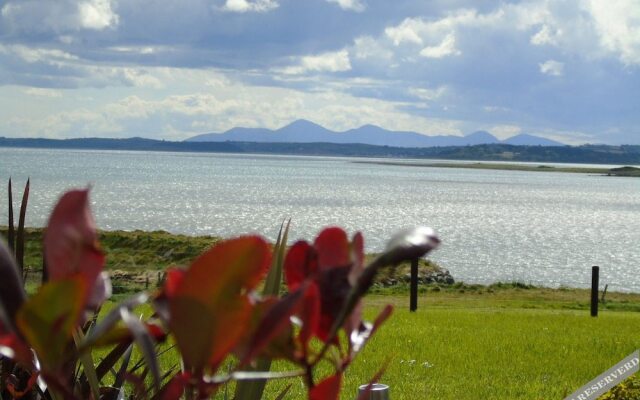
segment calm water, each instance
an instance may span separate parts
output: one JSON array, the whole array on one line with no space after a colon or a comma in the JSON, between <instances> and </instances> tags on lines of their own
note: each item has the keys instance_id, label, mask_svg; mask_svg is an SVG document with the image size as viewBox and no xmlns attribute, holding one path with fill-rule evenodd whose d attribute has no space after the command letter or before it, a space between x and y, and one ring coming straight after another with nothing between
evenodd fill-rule
<instances>
[{"instance_id":1,"label":"calm water","mask_svg":"<svg viewBox=\"0 0 640 400\"><path fill-rule=\"evenodd\" d=\"M99 227L106 230L124 229L165 230L177 233L230 236L254 231L275 239L280 222L287 217L292 217L292 238L312 238L322 226L338 224L351 231L360 230L365 234L368 251L379 251L394 232L401 228L420 224L431 226L439 232L444 244L431 258L451 271L456 279L469 282L520 281L547 285L589 286L591 265L600 265L604 283L609 283L610 289L640 292L640 179L593 176L582 174L406 167L351 163L350 159L276 156L135 152L0 149L0 177L4 183L12 174L20 196L22 182L31 176L32 188L27 220L28 226L42 226L57 197L67 188L91 185L94 211ZM1 196L0 221L6 221L6 196Z\"/></svg>"}]
</instances>

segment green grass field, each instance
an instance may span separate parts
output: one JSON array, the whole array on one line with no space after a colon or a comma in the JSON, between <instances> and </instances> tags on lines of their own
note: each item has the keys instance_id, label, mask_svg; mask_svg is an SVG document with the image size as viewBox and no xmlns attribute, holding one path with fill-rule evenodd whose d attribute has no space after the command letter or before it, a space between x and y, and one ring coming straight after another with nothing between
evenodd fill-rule
<instances>
[{"instance_id":1,"label":"green grass field","mask_svg":"<svg viewBox=\"0 0 640 400\"><path fill-rule=\"evenodd\" d=\"M561 399L640 347L640 294L608 293L598 318L589 317L589 291L582 289L561 288L557 289L537 288L518 283L496 284L487 286L458 283L452 285L432 284L420 286L420 303L417 313L408 313L408 291L406 283L390 287L376 286L365 300L367 318L372 319L387 302L396 306L396 311L359 356L346 374L342 399L354 399L358 385L365 383L388 361L388 367L381 381L391 386L391 400L410 399ZM108 257L108 270L134 273L134 277L150 275L152 280L149 289L154 290L157 273L171 264L186 264L218 239L214 238L195 238L159 232L102 232L101 240ZM29 284L32 292L39 280L41 230L31 228L28 232L26 265L33 270ZM287 399L304 399L304 389L300 380L269 382L265 399L272 399L289 383L293 384ZM144 281L131 282L113 298L117 301L145 288ZM164 369L178 365L176 354L169 351L161 360ZM640 399L640 373L627 386L636 386L635 393L618 399ZM120 285L130 278L123 277L113 283ZM275 369L292 368L278 362ZM225 398L222 391L216 398ZM105 309L115 304L110 301Z\"/></svg>"},{"instance_id":2,"label":"green grass field","mask_svg":"<svg viewBox=\"0 0 640 400\"><path fill-rule=\"evenodd\" d=\"M366 298L366 317L371 320L384 305L391 303L396 307L394 313L358 357L345 376L342 399L354 399L359 385L365 383L387 362L388 366L380 382L391 386L391 399L562 399L640 347L640 295L613 294L609 304L626 311L602 310L597 318L590 317L587 290L523 289L505 286L492 291L450 291L428 292L421 295L417 313L408 312L408 295L371 295ZM290 379L283 381L272 381L267 386L265 399L275 398L289 383L293 384L286 399L303 399L305 392L301 379ZM637 387L626 396L615 399L640 399L640 374L626 384ZM169 352L162 360L165 369L177 364L177 358ZM278 370L296 368L281 362L273 367ZM220 391L215 399L224 399L224 391ZM228 393L234 393L231 385Z\"/></svg>"},{"instance_id":3,"label":"green grass field","mask_svg":"<svg viewBox=\"0 0 640 400\"><path fill-rule=\"evenodd\" d=\"M587 309L575 310L559 308L548 299L542 303L550 307L534 309L520 308L523 301L516 293L503 294L499 300L490 296L470 302L460 297L477 297L472 295L458 295L458 300L446 294L427 295L420 300L418 312L409 313L406 296L373 296L369 298L368 316L372 317L382 304L390 302L397 306L394 314L362 352L347 374L342 399L353 399L359 384L365 383L388 359L388 367L381 381L391 386L391 398L395 400L404 399L562 399L640 347L640 312L603 311L597 318L590 317ZM295 382L289 398L302 398L304 392L300 382ZM268 385L272 397L284 386L282 382L275 382ZM629 398L640 398L639 391ZM640 376L636 375L635 385L639 384Z\"/></svg>"}]
</instances>

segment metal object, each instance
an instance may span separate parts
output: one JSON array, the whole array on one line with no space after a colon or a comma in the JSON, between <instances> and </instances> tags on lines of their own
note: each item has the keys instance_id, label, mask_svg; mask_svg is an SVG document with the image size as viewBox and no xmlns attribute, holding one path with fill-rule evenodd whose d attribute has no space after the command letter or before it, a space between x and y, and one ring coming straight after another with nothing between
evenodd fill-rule
<instances>
[{"instance_id":1,"label":"metal object","mask_svg":"<svg viewBox=\"0 0 640 400\"><path fill-rule=\"evenodd\" d=\"M384 384L376 383L372 384L370 389L369 394L368 400L389 400L389 386ZM369 384L360 385L358 394L360 395L365 392Z\"/></svg>"}]
</instances>

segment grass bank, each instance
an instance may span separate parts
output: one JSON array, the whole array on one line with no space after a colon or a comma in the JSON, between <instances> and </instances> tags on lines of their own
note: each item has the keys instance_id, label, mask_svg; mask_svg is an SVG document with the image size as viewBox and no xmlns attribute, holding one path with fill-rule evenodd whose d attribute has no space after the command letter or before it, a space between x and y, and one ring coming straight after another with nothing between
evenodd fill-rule
<instances>
[{"instance_id":1,"label":"grass bank","mask_svg":"<svg viewBox=\"0 0 640 400\"><path fill-rule=\"evenodd\" d=\"M441 290L421 294L417 312L408 312L408 296L398 294L370 295L365 298L365 317L371 321L386 304L392 303L396 310L346 372L341 400L353 400L359 385L367 382L383 365L388 365L380 382L391 386L391 400L439 399L562 399L640 347L640 312L629 309L624 311L603 309L597 319L589 316L587 292L578 290L561 291L502 284L481 293L477 291ZM293 384L286 399L305 399L304 384L298 379L268 382L265 399L275 398L287 385ZM640 400L640 375L637 374L616 389L617 395L600 399ZM163 368L174 367L179 361L170 351L162 359ZM640 311L640 295L626 295L625 301ZM273 368L277 370L294 370L295 366L276 361ZM225 398L222 391L214 398L221 400ZM323 376L330 373L329 367L320 372ZM233 385L227 389L233 393Z\"/></svg>"},{"instance_id":2,"label":"grass bank","mask_svg":"<svg viewBox=\"0 0 640 400\"><path fill-rule=\"evenodd\" d=\"M481 285L432 283L421 285L418 312L408 312L408 285L401 279L406 273L407 265L378 283L366 299L365 315L371 320L388 302L396 306L395 312L360 355L345 377L342 399L354 399L358 384L365 383L382 365L389 364L381 382L391 385L392 400L428 399L561 399L640 347L640 294L608 293L598 318L589 317L589 290L568 288L552 289L535 287L518 283L501 283L485 286ZM131 292L156 283L152 279L168 265L185 264L220 239L212 237L192 237L159 232L101 232L101 243L107 255L107 266L114 275L114 284L123 290L113 298L117 302ZM42 229L27 229L26 265L30 269L31 285L35 287L41 265ZM285 382L269 382L266 398L272 398L289 383L294 383L287 399L304 398L301 381L294 380ZM616 399L640 399L640 379L637 375L626 383L627 394ZM174 353L168 352L161 360L165 370L179 363ZM275 368L283 369L291 367L276 362ZM437 267L424 264L423 272ZM130 272L129 278L117 278L117 273L125 275ZM399 281L392 286L385 282L394 279ZM149 314L149 307L139 310Z\"/></svg>"},{"instance_id":3,"label":"grass bank","mask_svg":"<svg viewBox=\"0 0 640 400\"><path fill-rule=\"evenodd\" d=\"M384 165L404 166L425 167L450 168L478 169L487 170L502 170L519 171L542 172L577 173L596 174L609 176L640 177L640 168L627 166L618 168L571 167L562 167L543 165L528 165L514 164L492 163L439 163L376 161L353 161L357 163L366 163Z\"/></svg>"}]
</instances>

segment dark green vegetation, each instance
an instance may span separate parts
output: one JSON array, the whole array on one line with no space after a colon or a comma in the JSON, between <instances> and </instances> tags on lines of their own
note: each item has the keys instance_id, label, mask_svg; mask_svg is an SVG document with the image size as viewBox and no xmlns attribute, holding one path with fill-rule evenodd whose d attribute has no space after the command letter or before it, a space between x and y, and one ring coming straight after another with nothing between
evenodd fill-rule
<instances>
[{"instance_id":1,"label":"dark green vegetation","mask_svg":"<svg viewBox=\"0 0 640 400\"><path fill-rule=\"evenodd\" d=\"M449 168L456 168L494 170L526 171L533 172L553 172L576 173L598 174L610 176L640 177L640 168L632 167L628 166L617 168L570 167L561 167L542 165L535 166L527 165L488 163L431 163L409 162L364 161L354 161L358 163L376 164L383 165L424 167Z\"/></svg>"},{"instance_id":2,"label":"dark green vegetation","mask_svg":"<svg viewBox=\"0 0 640 400\"><path fill-rule=\"evenodd\" d=\"M99 231L100 244L106 255L106 269L110 271L115 294L132 293L149 287L154 288L162 278L162 273L168 266L187 265L201 253L221 240L220 238L208 236L190 236L174 234L163 231L148 232L144 231ZM25 233L25 268L29 288L35 288L40 281L42 266L42 228L26 228ZM377 277L378 288L407 282L410 267L407 262L392 270L386 270ZM441 268L427 260L420 260L419 274L422 278L433 275L435 279L440 279L437 275ZM7 226L1 226L0 236L7 237ZM376 254L369 254L366 261L371 262Z\"/></svg>"},{"instance_id":3,"label":"dark green vegetation","mask_svg":"<svg viewBox=\"0 0 640 400\"><path fill-rule=\"evenodd\" d=\"M16 139L0 137L0 147L83 149L195 152L245 153L332 156L411 158L496 161L562 162L571 163L636 164L640 164L640 145L607 146L602 145L564 146L521 146L502 144L492 144L469 146L457 146L418 148L410 148L356 144L312 143L267 143L245 142L183 142L161 141L141 138L117 139L92 138L59 140L47 139Z\"/></svg>"},{"instance_id":4,"label":"dark green vegetation","mask_svg":"<svg viewBox=\"0 0 640 400\"><path fill-rule=\"evenodd\" d=\"M626 166L624 167L610 169L608 173L609 175L618 176L623 176L640 177L640 168Z\"/></svg>"}]
</instances>

